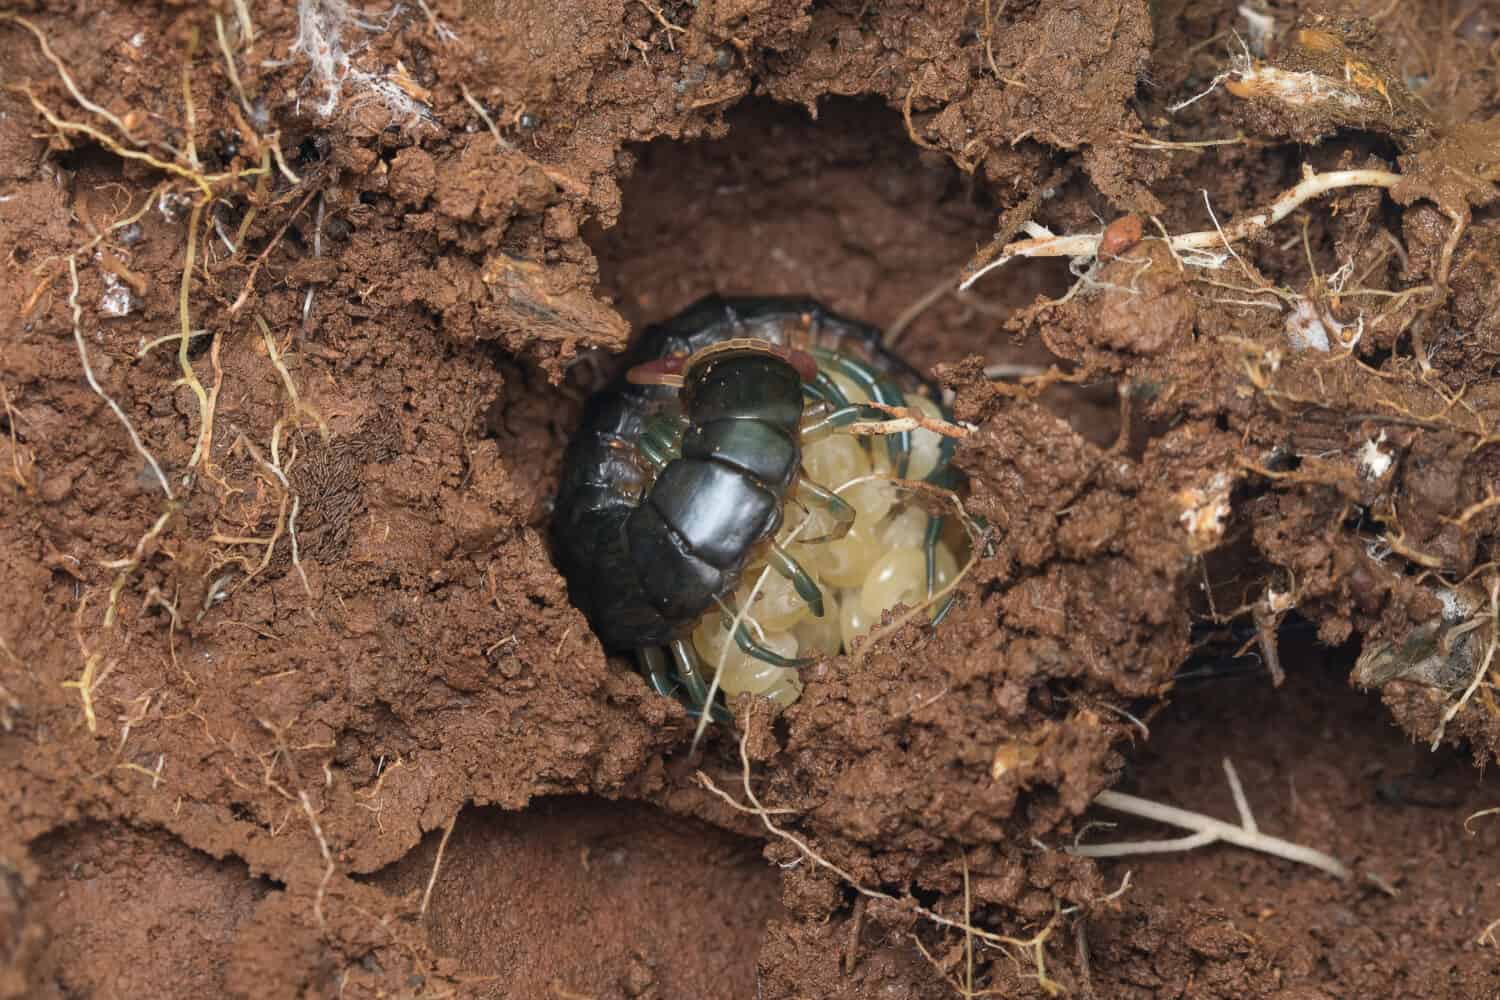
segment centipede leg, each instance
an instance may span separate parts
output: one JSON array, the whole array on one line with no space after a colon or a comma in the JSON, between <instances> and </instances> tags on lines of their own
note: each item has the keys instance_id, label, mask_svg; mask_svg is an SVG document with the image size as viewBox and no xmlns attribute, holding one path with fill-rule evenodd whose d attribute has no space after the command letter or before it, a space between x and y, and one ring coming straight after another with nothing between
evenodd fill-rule
<instances>
[{"instance_id":1,"label":"centipede leg","mask_svg":"<svg viewBox=\"0 0 1500 1000\"><path fill-rule=\"evenodd\" d=\"M938 460L931 473L927 476L927 480L950 489L956 489L957 485L950 471L951 462L956 449L957 440L944 435L940 437ZM946 408L942 408L945 418L951 417Z\"/></svg>"},{"instance_id":2,"label":"centipede leg","mask_svg":"<svg viewBox=\"0 0 1500 1000\"><path fill-rule=\"evenodd\" d=\"M820 367L811 385L820 395L822 399L836 409L847 407L851 404L846 395L835 381L825 372Z\"/></svg>"},{"instance_id":3,"label":"centipede leg","mask_svg":"<svg viewBox=\"0 0 1500 1000\"><path fill-rule=\"evenodd\" d=\"M747 655L777 667L790 668L800 668L812 665L817 662L816 658L804 657L784 657L767 648L754 639L748 627L742 622L734 634L736 645Z\"/></svg>"},{"instance_id":4,"label":"centipede leg","mask_svg":"<svg viewBox=\"0 0 1500 1000\"><path fill-rule=\"evenodd\" d=\"M929 516L924 542L924 550L926 569L926 594L928 602L934 598L937 582L937 564L936 557L946 518L939 516ZM943 601L934 614L932 621L933 625L939 625L951 610L957 598L957 593L950 593Z\"/></svg>"},{"instance_id":5,"label":"centipede leg","mask_svg":"<svg viewBox=\"0 0 1500 1000\"><path fill-rule=\"evenodd\" d=\"M669 646L678 679L682 682L689 704L700 709L707 708L708 697L707 682L695 649L688 640L674 639Z\"/></svg>"},{"instance_id":6,"label":"centipede leg","mask_svg":"<svg viewBox=\"0 0 1500 1000\"><path fill-rule=\"evenodd\" d=\"M751 633L749 625L742 620L732 634L737 647L747 655L771 665L786 668L801 668L817 663L817 658L799 657L790 658L782 656L758 642ZM721 609L721 620L726 629L732 627L737 611L732 601L726 598L719 601Z\"/></svg>"},{"instance_id":7,"label":"centipede leg","mask_svg":"<svg viewBox=\"0 0 1500 1000\"><path fill-rule=\"evenodd\" d=\"M939 516L929 516L924 537L924 546L926 581L926 599L931 600L936 590L937 568L936 556L943 528L944 518Z\"/></svg>"},{"instance_id":8,"label":"centipede leg","mask_svg":"<svg viewBox=\"0 0 1500 1000\"><path fill-rule=\"evenodd\" d=\"M894 462L897 478L906 478L909 469L912 440L911 432L903 432L887 437L887 448ZM905 395L893 384L885 380L877 380L877 384L882 389L883 397L875 397L890 406L902 407L906 405Z\"/></svg>"},{"instance_id":9,"label":"centipede leg","mask_svg":"<svg viewBox=\"0 0 1500 1000\"><path fill-rule=\"evenodd\" d=\"M805 544L829 542L844 538L855 521L857 514L853 507L836 494L819 484L804 478L799 480L796 487L797 499L802 504L820 509L832 517L834 523L831 530L822 535L814 537L798 537L797 542Z\"/></svg>"},{"instance_id":10,"label":"centipede leg","mask_svg":"<svg viewBox=\"0 0 1500 1000\"><path fill-rule=\"evenodd\" d=\"M818 349L813 352L819 363L829 365L858 385L870 399L888 406L899 407L906 405L904 394L891 382L881 378L868 366L852 358L824 350ZM905 478L910 459L911 443L911 433L903 431L886 437L887 447L899 478Z\"/></svg>"},{"instance_id":11,"label":"centipede leg","mask_svg":"<svg viewBox=\"0 0 1500 1000\"><path fill-rule=\"evenodd\" d=\"M647 424L637 442L637 449L658 472L673 459L680 456L680 425L669 421L653 420Z\"/></svg>"},{"instance_id":12,"label":"centipede leg","mask_svg":"<svg viewBox=\"0 0 1500 1000\"><path fill-rule=\"evenodd\" d=\"M659 472L666 467L670 460L670 456L655 443L643 436L638 441L636 446L638 451L655 470Z\"/></svg>"},{"instance_id":13,"label":"centipede leg","mask_svg":"<svg viewBox=\"0 0 1500 1000\"><path fill-rule=\"evenodd\" d=\"M671 670L666 654L661 647L648 646L637 650L637 657L646 679L653 690L658 694L668 697L674 697L679 685L672 679Z\"/></svg>"},{"instance_id":14,"label":"centipede leg","mask_svg":"<svg viewBox=\"0 0 1500 1000\"><path fill-rule=\"evenodd\" d=\"M780 545L774 542L770 546L768 561L773 569L792 583L798 594L811 610L814 616L820 618L824 617L824 603L821 589L811 575Z\"/></svg>"},{"instance_id":15,"label":"centipede leg","mask_svg":"<svg viewBox=\"0 0 1500 1000\"><path fill-rule=\"evenodd\" d=\"M679 698L684 704L690 717L697 718L707 713L714 722L733 722L733 714L716 699L712 703L708 702L707 682L710 676L691 642L681 641L673 644L672 652L678 675L695 678L696 688L701 690L701 696L693 694L691 689L681 691L683 697ZM664 667L666 663L665 653L657 646L655 650ZM671 691L676 692L679 686L674 684Z\"/></svg>"}]
</instances>

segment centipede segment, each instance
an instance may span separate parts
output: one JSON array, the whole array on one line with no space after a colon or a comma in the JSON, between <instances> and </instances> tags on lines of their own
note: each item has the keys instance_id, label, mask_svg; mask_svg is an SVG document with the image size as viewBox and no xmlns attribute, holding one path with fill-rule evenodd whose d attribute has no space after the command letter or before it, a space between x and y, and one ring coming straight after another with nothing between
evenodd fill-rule
<instances>
[{"instance_id":1,"label":"centipede segment","mask_svg":"<svg viewBox=\"0 0 1500 1000\"><path fill-rule=\"evenodd\" d=\"M802 692L799 669L851 648L893 607L930 605L937 620L947 607L933 598L956 576L962 534L914 499L912 480L946 491L954 487L950 439L925 429L855 437L845 428L884 417L872 402L945 419L935 388L880 345L878 331L803 299L709 297L667 322L647 329L628 357L626 373L591 399L567 457L554 525L557 559L575 600L608 650L637 652L646 677L659 693L679 697L695 712L728 713L710 693L713 677L728 698L747 692L790 705Z\"/></svg>"}]
</instances>

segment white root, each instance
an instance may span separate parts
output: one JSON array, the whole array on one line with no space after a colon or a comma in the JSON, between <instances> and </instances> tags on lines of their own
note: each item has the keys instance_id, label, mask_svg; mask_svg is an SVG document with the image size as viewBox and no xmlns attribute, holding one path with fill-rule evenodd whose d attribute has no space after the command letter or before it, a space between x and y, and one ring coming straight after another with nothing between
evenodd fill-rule
<instances>
[{"instance_id":1,"label":"white root","mask_svg":"<svg viewBox=\"0 0 1500 1000\"><path fill-rule=\"evenodd\" d=\"M1102 791L1094 800L1095 805L1195 832L1186 837L1156 841L1138 841L1065 847L1067 853L1082 857L1104 858L1184 851L1223 841L1319 869L1344 880L1350 879L1351 871L1343 862L1321 851L1259 832L1232 763L1225 757L1223 764L1240 817L1240 825L1235 825L1201 814L1115 791Z\"/></svg>"},{"instance_id":2,"label":"white root","mask_svg":"<svg viewBox=\"0 0 1500 1000\"><path fill-rule=\"evenodd\" d=\"M421 900L419 912L419 916L425 916L441 866L445 850L463 806L460 806L445 826L444 831L438 846L432 870Z\"/></svg>"},{"instance_id":3,"label":"white root","mask_svg":"<svg viewBox=\"0 0 1500 1000\"><path fill-rule=\"evenodd\" d=\"M335 864L325 837L305 791L299 790L300 803L315 836L325 865L325 869L318 886L314 901L314 914L320 929L324 929L326 925L323 910L323 904L327 885L336 871Z\"/></svg>"},{"instance_id":4,"label":"white root","mask_svg":"<svg viewBox=\"0 0 1500 1000\"><path fill-rule=\"evenodd\" d=\"M1307 201L1341 188L1370 186L1390 189L1402 179L1400 174L1388 171L1365 169L1315 173L1310 166L1304 165L1302 181L1276 198L1267 209L1232 220L1226 227L1172 236L1165 241L1174 253L1201 254L1205 251L1244 240L1266 230L1287 217ZM959 291L968 290L982 277L1016 258L1031 257L1068 257L1086 259L1096 257L1103 233L1034 237L1007 243L1000 255L961 281ZM1202 264L1201 257L1190 257L1192 262Z\"/></svg>"},{"instance_id":5,"label":"white root","mask_svg":"<svg viewBox=\"0 0 1500 1000\"><path fill-rule=\"evenodd\" d=\"M714 673L709 686L690 747L690 755L696 753L712 716L711 707L720 689L724 671L734 637L748 618L748 610L757 598L769 576L771 569L769 565L761 571L746 600L735 614L730 624L727 635L716 661ZM793 537L802 530L800 525ZM804 517L803 526L809 518Z\"/></svg>"},{"instance_id":6,"label":"white root","mask_svg":"<svg viewBox=\"0 0 1500 1000\"><path fill-rule=\"evenodd\" d=\"M96 378L89 360L84 339L81 330L81 308L78 302L79 287L76 260L70 257L68 261L71 284L69 300L72 316L74 338L86 379L91 388L108 406L125 428L135 449L152 470L164 494L169 501L175 499L173 491L156 459L144 445L134 426L122 409L103 389Z\"/></svg>"}]
</instances>

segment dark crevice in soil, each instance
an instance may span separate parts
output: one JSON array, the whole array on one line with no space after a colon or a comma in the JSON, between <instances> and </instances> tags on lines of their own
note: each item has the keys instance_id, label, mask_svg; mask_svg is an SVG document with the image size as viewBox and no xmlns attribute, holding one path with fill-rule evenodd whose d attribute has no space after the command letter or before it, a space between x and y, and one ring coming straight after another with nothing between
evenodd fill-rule
<instances>
[{"instance_id":1,"label":"dark crevice in soil","mask_svg":"<svg viewBox=\"0 0 1500 1000\"><path fill-rule=\"evenodd\" d=\"M900 115L870 100L831 99L820 104L816 122L801 107L749 100L725 117L730 131L724 139L689 142L662 140L630 148L636 164L623 186L623 212L616 227L584 231L599 260L601 291L612 297L619 312L636 326L665 318L704 294L808 294L847 314L887 327L935 284L951 276L974 249L993 235L996 205L951 163L924 154L907 143ZM976 353L1007 361L1014 349L991 338L990 327L974 310L947 299L918 320L905 337L911 360L920 366ZM1020 304L1051 285L1051 268L1021 273L1003 306Z\"/></svg>"}]
</instances>

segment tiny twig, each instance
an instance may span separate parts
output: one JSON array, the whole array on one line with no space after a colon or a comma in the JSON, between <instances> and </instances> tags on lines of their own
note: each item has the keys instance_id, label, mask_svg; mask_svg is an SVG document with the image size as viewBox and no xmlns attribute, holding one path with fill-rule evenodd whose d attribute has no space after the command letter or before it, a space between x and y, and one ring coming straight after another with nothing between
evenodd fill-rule
<instances>
[{"instance_id":1,"label":"tiny twig","mask_svg":"<svg viewBox=\"0 0 1500 1000\"><path fill-rule=\"evenodd\" d=\"M887 328L883 335L883 343L888 347L893 347L899 343L906 329L930 308L952 292L951 279L945 276L904 310Z\"/></svg>"},{"instance_id":2,"label":"tiny twig","mask_svg":"<svg viewBox=\"0 0 1500 1000\"><path fill-rule=\"evenodd\" d=\"M22 87L21 92L25 94L35 110L62 134L77 133L87 135L121 158L144 162L158 169L190 181L199 188L205 199L213 198L213 185L223 181L254 176L266 172L266 168L260 167L206 175L195 169L175 162L163 160L140 150L126 147L92 125L61 119L43 104L29 88Z\"/></svg>"},{"instance_id":3,"label":"tiny twig","mask_svg":"<svg viewBox=\"0 0 1500 1000\"><path fill-rule=\"evenodd\" d=\"M191 334L190 297L192 276L196 257L198 230L204 208L208 201L205 197L194 202L189 218L183 269L179 289L179 341L178 360L183 382L193 393L199 405L199 432L188 464L189 476L201 460L208 462L213 424L213 403L196 375L189 357Z\"/></svg>"},{"instance_id":4,"label":"tiny twig","mask_svg":"<svg viewBox=\"0 0 1500 1000\"><path fill-rule=\"evenodd\" d=\"M242 34L246 45L252 45L255 40L254 26L245 0L231 0L241 27Z\"/></svg>"},{"instance_id":5,"label":"tiny twig","mask_svg":"<svg viewBox=\"0 0 1500 1000\"><path fill-rule=\"evenodd\" d=\"M253 289L255 280L260 269L273 250L279 245L287 230L293 222L315 195L319 193L319 189L315 188L308 191L283 223L271 240L252 263L244 285L238 297L226 310L231 317L237 316L246 303Z\"/></svg>"},{"instance_id":6,"label":"tiny twig","mask_svg":"<svg viewBox=\"0 0 1500 1000\"><path fill-rule=\"evenodd\" d=\"M52 49L44 33L27 19L12 13L0 13L0 23L10 21L20 25L35 36L45 57L56 69L69 93L80 106L110 123L129 141L133 143L138 142L124 121L105 108L88 99L77 86L65 65Z\"/></svg>"},{"instance_id":7,"label":"tiny twig","mask_svg":"<svg viewBox=\"0 0 1500 1000\"><path fill-rule=\"evenodd\" d=\"M461 84L460 89L465 102L478 114L495 140L497 147L503 151L509 151L514 149L513 145L503 138L496 124L480 102L476 99L465 85Z\"/></svg>"},{"instance_id":8,"label":"tiny twig","mask_svg":"<svg viewBox=\"0 0 1500 1000\"><path fill-rule=\"evenodd\" d=\"M1240 819L1242 828L1253 834L1258 833L1258 826L1255 820L1236 770L1229 758L1224 758L1222 762Z\"/></svg>"},{"instance_id":9,"label":"tiny twig","mask_svg":"<svg viewBox=\"0 0 1500 1000\"><path fill-rule=\"evenodd\" d=\"M29 457L24 463L22 459L23 449L19 439L19 415L10 402L9 395L4 386L0 383L0 403L5 411L11 447L11 474L23 492L30 494L33 487L26 474L27 469L35 467L35 451L31 449Z\"/></svg>"},{"instance_id":10,"label":"tiny twig","mask_svg":"<svg viewBox=\"0 0 1500 1000\"><path fill-rule=\"evenodd\" d=\"M1500 814L1500 807L1492 807L1473 813L1464 820L1464 831L1473 837L1474 831L1470 828L1470 824L1475 820L1491 815L1495 815Z\"/></svg>"},{"instance_id":11,"label":"tiny twig","mask_svg":"<svg viewBox=\"0 0 1500 1000\"><path fill-rule=\"evenodd\" d=\"M671 36L673 32L677 33L686 34L686 29L669 21L662 10L647 0L636 0L649 12L666 31L669 50L676 51Z\"/></svg>"},{"instance_id":12,"label":"tiny twig","mask_svg":"<svg viewBox=\"0 0 1500 1000\"><path fill-rule=\"evenodd\" d=\"M848 939L842 965L843 973L845 977L851 976L858 964L858 953L860 936L862 932L864 919L869 899L860 895L853 904L852 916L849 924Z\"/></svg>"},{"instance_id":13,"label":"tiny twig","mask_svg":"<svg viewBox=\"0 0 1500 1000\"><path fill-rule=\"evenodd\" d=\"M216 36L223 56L227 74L241 106L247 117L253 117L253 112L244 91L227 37L223 15L214 14Z\"/></svg>"},{"instance_id":14,"label":"tiny twig","mask_svg":"<svg viewBox=\"0 0 1500 1000\"><path fill-rule=\"evenodd\" d=\"M772 571L768 564L760 573L747 597L735 614L716 660L715 668L705 700L704 708L698 721L690 748L690 753L696 753L702 737L705 733L712 714L710 708L720 688L723 674L735 635L749 616L749 612ZM809 510L788 537L787 545L796 540L810 523L812 515Z\"/></svg>"},{"instance_id":15,"label":"tiny twig","mask_svg":"<svg viewBox=\"0 0 1500 1000\"><path fill-rule=\"evenodd\" d=\"M887 414L892 419L869 421L856 421L843 428L843 432L859 436L880 436L897 434L921 429L954 439L967 437L970 432L967 428L947 421L927 416L918 409L891 405L869 400L860 404Z\"/></svg>"},{"instance_id":16,"label":"tiny twig","mask_svg":"<svg viewBox=\"0 0 1500 1000\"><path fill-rule=\"evenodd\" d=\"M1496 939L1495 932L1500 926L1500 918L1497 919L1488 924L1476 939L1476 944L1496 946Z\"/></svg>"}]
</instances>

